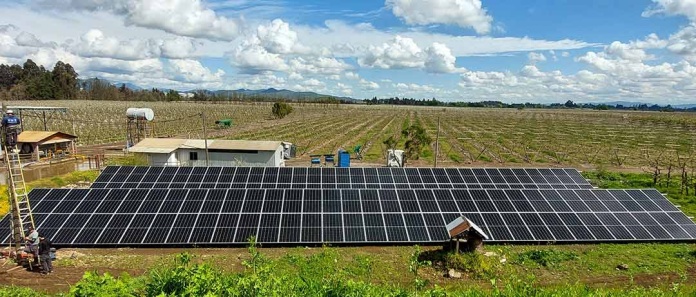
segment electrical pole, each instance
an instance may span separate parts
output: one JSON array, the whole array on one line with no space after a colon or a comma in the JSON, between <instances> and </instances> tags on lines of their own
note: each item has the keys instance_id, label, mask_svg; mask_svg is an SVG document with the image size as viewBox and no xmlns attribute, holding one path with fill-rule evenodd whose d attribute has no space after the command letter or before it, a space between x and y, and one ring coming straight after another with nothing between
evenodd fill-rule
<instances>
[{"instance_id":1,"label":"electrical pole","mask_svg":"<svg viewBox=\"0 0 696 297\"><path fill-rule=\"evenodd\" d=\"M204 110L201 114L202 122L203 135L204 137L205 149L206 167L210 166L209 165L209 157L208 144L206 128L205 122L206 123L205 111Z\"/></svg>"},{"instance_id":2,"label":"electrical pole","mask_svg":"<svg viewBox=\"0 0 696 297\"><path fill-rule=\"evenodd\" d=\"M435 157L434 165L435 169L437 167L439 152L439 144L440 126L440 118L438 115L438 124L436 136L435 145Z\"/></svg>"}]
</instances>

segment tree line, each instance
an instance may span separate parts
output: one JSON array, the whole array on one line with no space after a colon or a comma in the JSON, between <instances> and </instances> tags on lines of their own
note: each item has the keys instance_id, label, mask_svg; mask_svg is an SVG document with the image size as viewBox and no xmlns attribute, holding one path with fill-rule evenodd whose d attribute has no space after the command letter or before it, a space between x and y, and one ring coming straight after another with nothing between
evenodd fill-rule
<instances>
[{"instance_id":1,"label":"tree line","mask_svg":"<svg viewBox=\"0 0 696 297\"><path fill-rule=\"evenodd\" d=\"M71 65L58 61L55 65L52 71L46 70L43 66L39 66L29 58L23 65L10 65L0 64L0 96L4 99L14 100L37 99L53 99L64 100L77 99L79 91L78 84L78 75Z\"/></svg>"},{"instance_id":2,"label":"tree line","mask_svg":"<svg viewBox=\"0 0 696 297\"><path fill-rule=\"evenodd\" d=\"M279 98L270 94L247 94L231 91L221 91L215 92L203 90L199 90L186 94L182 94L175 90L163 90L156 88L135 90L123 84L114 85L108 80L96 78L80 80L78 74L70 64L58 61L50 72L29 59L25 63L12 65L0 64L0 100L99 100L122 101L235 101L276 102ZM352 102L329 96L305 98L300 97L292 99L285 98L284 101L336 104Z\"/></svg>"},{"instance_id":3,"label":"tree line","mask_svg":"<svg viewBox=\"0 0 696 297\"><path fill-rule=\"evenodd\" d=\"M597 104L589 103L579 104L575 103L571 100L566 101L566 103L553 103L549 104L533 103L506 103L499 101L459 102L450 102L440 101L435 98L429 99L425 99L403 98L395 97L380 99L374 97L371 99L365 99L364 103L368 105L395 105L418 106L451 107L494 108L510 108L523 109L527 108L534 109L582 109L607 110L625 110L648 111L660 111L664 112L677 111L687 111L696 112L696 107L686 108L678 108L670 105L664 106L655 104L651 105L645 104L626 106L619 104L614 105L608 104Z\"/></svg>"}]
</instances>

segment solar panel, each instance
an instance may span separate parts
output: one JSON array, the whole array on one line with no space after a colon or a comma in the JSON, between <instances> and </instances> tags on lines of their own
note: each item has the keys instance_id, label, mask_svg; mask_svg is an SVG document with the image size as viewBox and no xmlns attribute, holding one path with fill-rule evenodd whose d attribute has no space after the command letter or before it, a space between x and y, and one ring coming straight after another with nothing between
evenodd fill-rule
<instances>
[{"instance_id":1,"label":"solar panel","mask_svg":"<svg viewBox=\"0 0 696 297\"><path fill-rule=\"evenodd\" d=\"M91 188L171 188L194 189L202 188L281 189L391 189L395 188L416 189L444 189L459 188L482 189L587 189L594 188L584 179L576 169L490 168L346 168L240 167L157 167L109 166L101 174L93 184Z\"/></svg>"},{"instance_id":2,"label":"solar panel","mask_svg":"<svg viewBox=\"0 0 696 297\"><path fill-rule=\"evenodd\" d=\"M56 246L224 245L244 244L250 236L256 236L259 243L274 244L288 244L351 243L355 244L443 242L448 239L445 224L463 214L483 229L492 242L561 242L664 241L690 241L696 239L696 224L656 190L545 189L541 190L509 189L70 189L37 189L28 195L35 208L34 217L39 230L51 237ZM0 223L9 226L9 215ZM9 241L9 235L5 235L3 242Z\"/></svg>"}]
</instances>

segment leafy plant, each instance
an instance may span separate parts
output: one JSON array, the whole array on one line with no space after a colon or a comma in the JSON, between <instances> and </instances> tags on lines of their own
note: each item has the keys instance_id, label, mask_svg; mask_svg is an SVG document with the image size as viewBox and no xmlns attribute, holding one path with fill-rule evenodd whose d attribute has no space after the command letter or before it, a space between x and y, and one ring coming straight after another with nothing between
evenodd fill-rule
<instances>
[{"instance_id":1,"label":"leafy plant","mask_svg":"<svg viewBox=\"0 0 696 297\"><path fill-rule=\"evenodd\" d=\"M490 278L495 276L499 269L500 263L497 257L491 257L485 256L480 253L450 253L445 256L445 268L449 269L450 268L466 272L476 278Z\"/></svg>"},{"instance_id":2,"label":"leafy plant","mask_svg":"<svg viewBox=\"0 0 696 297\"><path fill-rule=\"evenodd\" d=\"M407 159L418 160L423 152L423 149L428 146L429 146L432 140L425 130L420 124L416 123L403 130L402 131L402 136L405 137L406 141L404 145L405 150L404 155L404 162L405 164Z\"/></svg>"},{"instance_id":3,"label":"leafy plant","mask_svg":"<svg viewBox=\"0 0 696 297\"><path fill-rule=\"evenodd\" d=\"M79 297L96 296L114 297L129 296L138 296L142 295L142 285L138 279L132 278L126 274L122 274L120 278L115 278L108 273L100 275L95 272L86 272L82 279L70 289L69 296Z\"/></svg>"},{"instance_id":4,"label":"leafy plant","mask_svg":"<svg viewBox=\"0 0 696 297\"><path fill-rule=\"evenodd\" d=\"M426 287L428 283L427 280L420 278L419 273L420 268L424 266L428 266L432 265L431 261L427 260L420 260L421 255L422 251L419 245L415 245L414 249L409 258L409 270L413 275L415 288L420 291Z\"/></svg>"},{"instance_id":5,"label":"leafy plant","mask_svg":"<svg viewBox=\"0 0 696 297\"><path fill-rule=\"evenodd\" d=\"M22 287L11 285L13 286L0 287L0 297L42 297L48 295L35 291L28 287Z\"/></svg>"},{"instance_id":6,"label":"leafy plant","mask_svg":"<svg viewBox=\"0 0 696 297\"><path fill-rule=\"evenodd\" d=\"M290 104L283 102L275 102L272 108L272 112L273 116L277 119L281 119L285 117L290 114L293 110L293 108Z\"/></svg>"}]
</instances>

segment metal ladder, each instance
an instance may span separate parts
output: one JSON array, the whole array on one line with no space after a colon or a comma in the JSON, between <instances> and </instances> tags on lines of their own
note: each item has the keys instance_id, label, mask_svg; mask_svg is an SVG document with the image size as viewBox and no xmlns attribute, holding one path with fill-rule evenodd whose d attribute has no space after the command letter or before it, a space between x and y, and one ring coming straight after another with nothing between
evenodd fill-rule
<instances>
[{"instance_id":1,"label":"metal ladder","mask_svg":"<svg viewBox=\"0 0 696 297\"><path fill-rule=\"evenodd\" d=\"M35 225L32 213L22 169L19 153L12 147L5 146L4 153L5 162L7 167L8 190L11 213L11 241L18 252L22 248L22 244L27 234L24 233L31 227L35 229Z\"/></svg>"}]
</instances>

